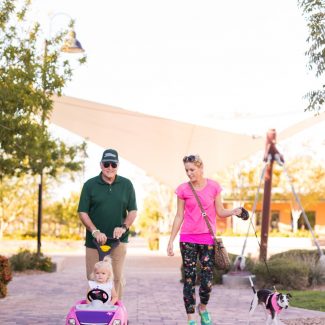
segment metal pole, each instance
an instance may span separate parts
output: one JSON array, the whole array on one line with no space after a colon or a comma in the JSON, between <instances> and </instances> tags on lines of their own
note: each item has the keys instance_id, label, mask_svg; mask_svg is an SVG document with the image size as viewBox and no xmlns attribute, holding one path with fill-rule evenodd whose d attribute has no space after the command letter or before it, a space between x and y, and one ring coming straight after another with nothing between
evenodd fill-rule
<instances>
[{"instance_id":1,"label":"metal pole","mask_svg":"<svg viewBox=\"0 0 325 325\"><path fill-rule=\"evenodd\" d=\"M42 194L43 180L43 176L41 171L40 178L40 182L38 188L38 211L37 230L37 255L40 255L41 253L41 236L42 218Z\"/></svg>"},{"instance_id":2,"label":"metal pole","mask_svg":"<svg viewBox=\"0 0 325 325\"><path fill-rule=\"evenodd\" d=\"M41 244L42 212L42 204L43 182L43 161L41 161L42 165L40 173L40 180L38 188L38 209L37 230L37 255L41 255ZM48 42L45 38L44 45L43 65L42 78L42 83L43 89L44 95L46 91L45 87L46 83L46 64L48 49ZM41 123L42 129L44 129L46 116L45 113L44 108L42 111L42 118Z\"/></svg>"}]
</instances>

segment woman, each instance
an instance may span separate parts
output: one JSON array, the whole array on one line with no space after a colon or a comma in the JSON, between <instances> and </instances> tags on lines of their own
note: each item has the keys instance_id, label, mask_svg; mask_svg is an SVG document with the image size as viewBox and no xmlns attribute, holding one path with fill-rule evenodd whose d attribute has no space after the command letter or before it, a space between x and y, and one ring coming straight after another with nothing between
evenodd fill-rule
<instances>
[{"instance_id":1,"label":"woman","mask_svg":"<svg viewBox=\"0 0 325 325\"><path fill-rule=\"evenodd\" d=\"M184 270L184 277L183 298L188 320L188 325L197 325L195 318L195 310L196 302L195 295L196 263L198 257L201 265L201 280L199 290L200 302L197 307L197 311L201 319L201 325L212 325L211 315L207 310L207 306L212 288L214 251L214 242L204 219L201 214L202 213L188 181L178 186L176 190L177 200L177 210L172 229L167 249L167 254L173 257L173 242L180 228L180 248ZM223 206L220 194L222 190L221 186L217 182L203 177L203 163L201 158L197 155L184 156L183 161L186 173L196 192L207 215L214 233L216 230L216 214L220 217L228 217L241 214L241 209L237 208L232 210L227 210Z\"/></svg>"}]
</instances>

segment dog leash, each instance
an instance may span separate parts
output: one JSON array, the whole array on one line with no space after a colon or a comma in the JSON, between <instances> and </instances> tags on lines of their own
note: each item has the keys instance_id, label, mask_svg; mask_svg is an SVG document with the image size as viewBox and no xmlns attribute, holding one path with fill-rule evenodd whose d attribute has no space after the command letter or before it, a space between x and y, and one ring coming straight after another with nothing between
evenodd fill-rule
<instances>
[{"instance_id":1,"label":"dog leash","mask_svg":"<svg viewBox=\"0 0 325 325\"><path fill-rule=\"evenodd\" d=\"M273 280L268 266L267 263L266 259L263 255L263 261L265 265L268 275L269 278L271 283L273 283ZM261 245L258 239L258 237L256 231L256 230L253 224L252 225L254 232L256 238L259 246L261 250ZM274 292L277 292L275 285L273 284L273 286L272 286L274 290Z\"/></svg>"},{"instance_id":2,"label":"dog leash","mask_svg":"<svg viewBox=\"0 0 325 325\"><path fill-rule=\"evenodd\" d=\"M259 240L257 234L255 227L253 223L253 218L255 215L259 192L266 169L267 166L271 160L269 156L266 162L262 171L259 184L255 198L252 212L249 225L248 228L245 241L243 247L241 256L243 256L245 249L250 229L250 226L252 226L257 242L261 250L261 245ZM273 283L273 280L265 257L263 255L263 261L265 265L268 275L270 282ZM275 285L273 284L274 293L275 292L277 292ZM250 281L253 289L253 284L251 278L249 278Z\"/></svg>"},{"instance_id":3,"label":"dog leash","mask_svg":"<svg viewBox=\"0 0 325 325\"><path fill-rule=\"evenodd\" d=\"M260 177L259 183L255 197L254 203L251 215L250 222L249 222L245 240L244 243L241 254L241 256L244 256L245 249L246 247L251 225L254 226L253 223L253 218L255 215L258 200L259 192L261 187L262 181L263 181L266 169L268 163L265 163L265 164Z\"/></svg>"}]
</instances>

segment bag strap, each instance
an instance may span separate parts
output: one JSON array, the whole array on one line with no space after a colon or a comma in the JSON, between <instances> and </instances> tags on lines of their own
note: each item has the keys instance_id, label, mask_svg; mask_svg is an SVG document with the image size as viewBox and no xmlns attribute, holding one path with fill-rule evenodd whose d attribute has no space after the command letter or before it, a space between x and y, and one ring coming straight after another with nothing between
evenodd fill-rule
<instances>
[{"instance_id":1,"label":"bag strap","mask_svg":"<svg viewBox=\"0 0 325 325\"><path fill-rule=\"evenodd\" d=\"M188 182L192 191L201 211L201 214L204 219L206 223L210 233L215 242L217 243L217 240L213 231L210 223L208 219L207 214L204 209L200 200L194 188L192 183L190 182Z\"/></svg>"}]
</instances>

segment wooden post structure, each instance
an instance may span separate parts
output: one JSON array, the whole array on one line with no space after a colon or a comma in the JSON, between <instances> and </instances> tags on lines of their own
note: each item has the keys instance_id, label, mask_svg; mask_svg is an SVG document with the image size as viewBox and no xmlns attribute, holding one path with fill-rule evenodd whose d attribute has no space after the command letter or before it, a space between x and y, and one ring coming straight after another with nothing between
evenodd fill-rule
<instances>
[{"instance_id":1,"label":"wooden post structure","mask_svg":"<svg viewBox=\"0 0 325 325\"><path fill-rule=\"evenodd\" d=\"M271 129L267 132L265 152L264 157L264 161L269 163L266 170L264 178L264 186L263 203L262 216L261 235L261 239L260 254L259 259L262 261L267 259L267 247L269 230L270 214L271 195L272 183L273 164L275 159L275 155L278 155L282 162L284 161L282 155L278 151L275 146L276 142L276 129Z\"/></svg>"}]
</instances>

